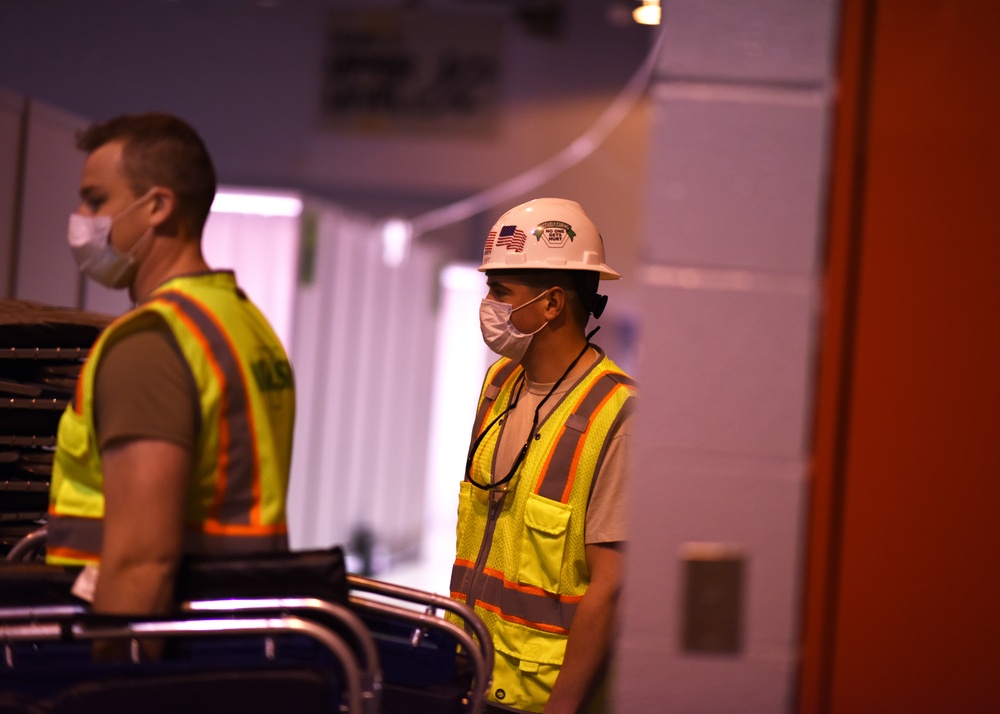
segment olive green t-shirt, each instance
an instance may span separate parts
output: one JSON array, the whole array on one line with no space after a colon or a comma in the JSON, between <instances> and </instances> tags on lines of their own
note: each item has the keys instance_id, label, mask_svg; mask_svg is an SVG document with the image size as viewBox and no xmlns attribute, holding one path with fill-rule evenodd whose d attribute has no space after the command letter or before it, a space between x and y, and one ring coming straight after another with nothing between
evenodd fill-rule
<instances>
[{"instance_id":1,"label":"olive green t-shirt","mask_svg":"<svg viewBox=\"0 0 1000 714\"><path fill-rule=\"evenodd\" d=\"M149 439L170 441L194 451L200 426L200 410L198 393L194 378L169 327L158 315L139 317L143 322L141 328L122 337L104 348L95 378L94 411L98 443L102 450L114 442L135 439Z\"/></svg>"}]
</instances>

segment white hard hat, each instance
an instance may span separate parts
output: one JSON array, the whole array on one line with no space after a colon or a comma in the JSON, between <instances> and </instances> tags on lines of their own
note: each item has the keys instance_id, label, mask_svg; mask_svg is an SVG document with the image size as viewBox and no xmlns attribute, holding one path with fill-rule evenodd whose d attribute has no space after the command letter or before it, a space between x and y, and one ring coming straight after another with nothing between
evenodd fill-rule
<instances>
[{"instance_id":1,"label":"white hard hat","mask_svg":"<svg viewBox=\"0 0 1000 714\"><path fill-rule=\"evenodd\" d=\"M539 269L592 271L600 273L600 279L611 280L622 277L605 263L603 240L597 228L578 203L570 200L557 198L536 198L509 210L495 223L487 238L480 271L500 269Z\"/></svg>"}]
</instances>

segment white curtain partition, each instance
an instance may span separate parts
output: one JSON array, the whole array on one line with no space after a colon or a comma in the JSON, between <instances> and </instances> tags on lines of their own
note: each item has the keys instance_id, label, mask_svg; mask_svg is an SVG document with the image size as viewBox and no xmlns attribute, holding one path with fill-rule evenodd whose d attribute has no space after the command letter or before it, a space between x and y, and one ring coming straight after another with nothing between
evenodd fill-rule
<instances>
[{"instance_id":1,"label":"white curtain partition","mask_svg":"<svg viewBox=\"0 0 1000 714\"><path fill-rule=\"evenodd\" d=\"M363 531L373 539L374 566L383 568L417 554L422 535L433 366L437 259L433 250L413 244L400 265L384 260L382 224L338 207L306 200L298 216L267 216L233 213L212 214L206 234L206 251L214 267L234 267L245 290L273 322L292 359L297 385L297 413L289 508L292 548L303 549L350 543ZM350 567L359 571L365 563L355 560Z\"/></svg>"},{"instance_id":2,"label":"white curtain partition","mask_svg":"<svg viewBox=\"0 0 1000 714\"><path fill-rule=\"evenodd\" d=\"M382 225L335 208L307 209L316 228L313 278L297 285L292 344L298 387L296 439L290 507L293 547L306 548L349 543L362 528L373 535L377 568L416 554L422 533L424 488L434 347L436 260L433 251L414 244L402 264L393 266L383 260Z\"/></svg>"},{"instance_id":3,"label":"white curtain partition","mask_svg":"<svg viewBox=\"0 0 1000 714\"><path fill-rule=\"evenodd\" d=\"M207 261L214 269L230 268L235 270L239 285L268 318L291 357L292 322L301 217L297 215L264 215L213 211L204 230L203 249Z\"/></svg>"},{"instance_id":4,"label":"white curtain partition","mask_svg":"<svg viewBox=\"0 0 1000 714\"><path fill-rule=\"evenodd\" d=\"M451 264L441 271L439 281L441 297L437 318L437 346L425 499L425 523L420 564L389 576L418 588L446 593L454 556L459 484L464 474L468 447L480 390L486 369L497 357L483 343L479 325L479 305L487 291L484 274L477 271L477 264Z\"/></svg>"}]
</instances>

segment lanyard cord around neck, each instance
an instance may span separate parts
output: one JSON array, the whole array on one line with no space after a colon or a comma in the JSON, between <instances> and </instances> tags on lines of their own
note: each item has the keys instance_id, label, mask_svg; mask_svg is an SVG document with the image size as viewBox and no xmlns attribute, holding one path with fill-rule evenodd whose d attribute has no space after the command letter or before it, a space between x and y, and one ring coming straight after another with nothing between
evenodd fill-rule
<instances>
[{"instance_id":1,"label":"lanyard cord around neck","mask_svg":"<svg viewBox=\"0 0 1000 714\"><path fill-rule=\"evenodd\" d=\"M513 477L519 468L525 457L538 425L540 411L542 407L570 373L590 347L589 340L581 351L535 408L531 429L510 470L505 477L494 483L484 485L477 482L471 476L472 463L479 446L491 428L507 414L516 407L524 387L524 374L520 375L512 390L516 392L510 404L484 428L471 445L467 458L465 478L474 486L483 490L491 490L508 483Z\"/></svg>"}]
</instances>

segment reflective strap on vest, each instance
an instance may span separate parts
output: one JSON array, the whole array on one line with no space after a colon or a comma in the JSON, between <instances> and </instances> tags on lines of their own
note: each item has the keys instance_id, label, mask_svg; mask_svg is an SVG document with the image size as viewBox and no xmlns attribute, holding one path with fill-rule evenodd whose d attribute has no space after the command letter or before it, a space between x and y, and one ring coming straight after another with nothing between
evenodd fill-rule
<instances>
[{"instance_id":1,"label":"reflective strap on vest","mask_svg":"<svg viewBox=\"0 0 1000 714\"><path fill-rule=\"evenodd\" d=\"M490 383L486 388L475 419L474 425L473 440L481 433L486 424L487 416L504 385L519 366L519 362L509 361L498 369Z\"/></svg>"},{"instance_id":2,"label":"reflective strap on vest","mask_svg":"<svg viewBox=\"0 0 1000 714\"><path fill-rule=\"evenodd\" d=\"M234 533L228 528L225 534L206 533L196 530L185 530L183 537L183 551L190 554L207 555L237 555L288 550L287 529L283 526L274 526L269 533L259 528L247 533ZM103 532L103 519L98 519L68 516L51 516L48 525L48 550L52 556L86 560L97 560L102 550ZM58 544L71 541L73 547L63 547Z\"/></svg>"},{"instance_id":3,"label":"reflective strap on vest","mask_svg":"<svg viewBox=\"0 0 1000 714\"><path fill-rule=\"evenodd\" d=\"M103 519L56 515L50 511L47 527L48 535L46 549L49 555L86 560L97 560L101 552L103 539Z\"/></svg>"},{"instance_id":4,"label":"reflective strap on vest","mask_svg":"<svg viewBox=\"0 0 1000 714\"><path fill-rule=\"evenodd\" d=\"M252 518L245 504L257 504L259 497L259 467L254 430L246 384L239 360L225 332L216 322L212 314L190 297L177 291L165 291L156 295L154 300L172 307L201 345L221 388L220 393L218 480L215 499L209 511L209 519L226 524L251 524Z\"/></svg>"},{"instance_id":5,"label":"reflective strap on vest","mask_svg":"<svg viewBox=\"0 0 1000 714\"><path fill-rule=\"evenodd\" d=\"M477 594L476 605L500 615L503 619L555 634L567 634L582 596L554 595L539 588L506 581L500 571L487 568L482 574L485 578L481 593ZM460 600L464 599L463 581L472 577L474 564L458 560L453 567L450 588L452 598Z\"/></svg>"},{"instance_id":6,"label":"reflective strap on vest","mask_svg":"<svg viewBox=\"0 0 1000 714\"><path fill-rule=\"evenodd\" d=\"M536 484L535 493L546 498L566 504L570 496L582 448L593 417L613 394L621 386L633 387L636 383L630 377L616 372L608 372L596 380L588 391L580 400L570 416L566 420Z\"/></svg>"}]
</instances>

